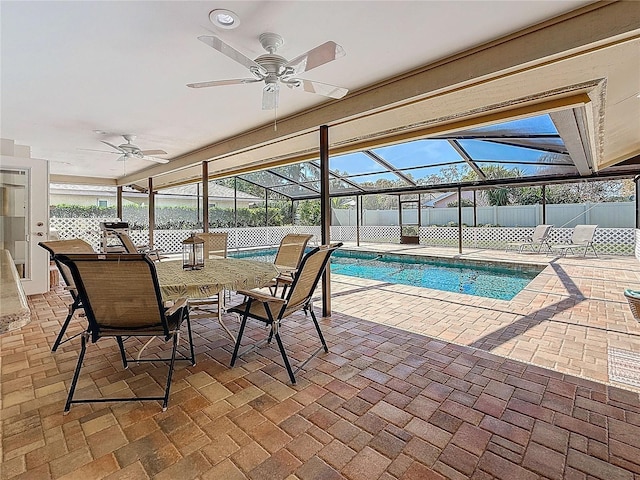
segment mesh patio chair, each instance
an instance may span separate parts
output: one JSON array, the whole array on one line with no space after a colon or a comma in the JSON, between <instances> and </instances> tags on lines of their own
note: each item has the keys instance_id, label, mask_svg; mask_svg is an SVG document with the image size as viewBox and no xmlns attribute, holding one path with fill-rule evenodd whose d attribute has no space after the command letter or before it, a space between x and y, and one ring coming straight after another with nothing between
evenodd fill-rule
<instances>
[{"instance_id":1,"label":"mesh patio chair","mask_svg":"<svg viewBox=\"0 0 640 480\"><path fill-rule=\"evenodd\" d=\"M224 323L222 316L224 309L225 291L222 290L212 297L201 299L189 299L189 306L193 317L208 316L215 315L221 326L230 337L235 341L235 337ZM205 241L205 258L210 258L214 256L227 258L228 232L216 232L214 233L200 233L196 235Z\"/></svg>"},{"instance_id":2,"label":"mesh patio chair","mask_svg":"<svg viewBox=\"0 0 640 480\"><path fill-rule=\"evenodd\" d=\"M240 355L239 350L248 317L265 323L270 329L268 337L263 343L271 343L273 336L275 338L285 366L292 384L296 383L295 374L322 350L329 351L313 309L312 296L319 281L333 252L343 244L337 243L332 245L316 247L305 256L293 277L291 285L285 298L278 296L265 294L254 290L237 292L245 295L246 300L241 304L230 308L229 311L241 315L242 319L231 361L232 368L238 357L258 347L260 344L253 345ZM320 347L306 360L293 371L280 336L280 330L283 320L295 312L301 310L310 315L321 343Z\"/></svg>"},{"instance_id":3,"label":"mesh patio chair","mask_svg":"<svg viewBox=\"0 0 640 480\"><path fill-rule=\"evenodd\" d=\"M136 245L128 234L124 232L120 231L115 231L114 233L122 244L126 252L130 254L134 253L138 253L145 254L149 255L152 260L157 261L161 261L160 249L153 249L146 245Z\"/></svg>"},{"instance_id":4,"label":"mesh patio chair","mask_svg":"<svg viewBox=\"0 0 640 480\"><path fill-rule=\"evenodd\" d=\"M286 293L287 287L291 285L295 271L299 266L304 254L307 244L314 235L308 234L287 234L281 241L273 263L283 272L268 285L273 295L275 295L279 287L283 287L282 298Z\"/></svg>"},{"instance_id":5,"label":"mesh patio chair","mask_svg":"<svg viewBox=\"0 0 640 480\"><path fill-rule=\"evenodd\" d=\"M520 253L528 246L532 252L541 252L543 245L549 252L550 246L548 238L553 225L542 224L536 226L532 235L525 240L520 242L509 242L507 245L507 250L517 248Z\"/></svg>"},{"instance_id":6,"label":"mesh patio chair","mask_svg":"<svg viewBox=\"0 0 640 480\"><path fill-rule=\"evenodd\" d=\"M570 242L566 244L561 244L551 245L550 252L557 251L559 255L565 256L569 250L574 255L574 249L583 249L583 257L586 256L587 251L590 247L596 257L598 256L593 243L593 239L598 225L576 225L573 230L571 237Z\"/></svg>"},{"instance_id":7,"label":"mesh patio chair","mask_svg":"<svg viewBox=\"0 0 640 480\"><path fill-rule=\"evenodd\" d=\"M75 286L71 272L67 266L59 261L56 255L68 253L94 253L93 247L88 243L80 239L70 239L68 240L60 240L41 242L38 245L48 251L53 259L66 285L65 289L71 294L72 302L68 307L69 312L52 347L52 352L55 352L61 344L65 343L80 335L81 333L72 336L64 340L62 340L70 322L74 315L75 311L82 307L81 301L78 295L76 286Z\"/></svg>"},{"instance_id":8,"label":"mesh patio chair","mask_svg":"<svg viewBox=\"0 0 640 480\"><path fill-rule=\"evenodd\" d=\"M640 323L640 290L625 289L624 294L627 300L632 314L635 319Z\"/></svg>"},{"instance_id":9,"label":"mesh patio chair","mask_svg":"<svg viewBox=\"0 0 640 480\"><path fill-rule=\"evenodd\" d=\"M120 402L136 400L162 400L162 410L167 409L175 360L189 360L195 366L195 356L186 298L178 299L169 309L164 306L154 264L145 254L61 254L57 258L71 270L90 327L82 333L81 349L64 409L67 413L73 403L105 402ZM151 396L73 399L89 339L94 343L105 337L115 337L119 347L124 369L128 368L128 362L170 361L164 395ZM144 350L154 337L161 337L166 342L172 340L171 358L139 358ZM136 359L127 359L123 341L133 337L151 337L139 351ZM190 356L176 356L182 322L186 321L190 347Z\"/></svg>"}]
</instances>

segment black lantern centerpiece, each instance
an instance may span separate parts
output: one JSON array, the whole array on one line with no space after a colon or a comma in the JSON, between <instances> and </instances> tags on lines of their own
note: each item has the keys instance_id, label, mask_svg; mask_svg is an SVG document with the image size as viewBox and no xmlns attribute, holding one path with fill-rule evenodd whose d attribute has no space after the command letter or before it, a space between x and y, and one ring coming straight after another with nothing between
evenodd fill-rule
<instances>
[{"instance_id":1,"label":"black lantern centerpiece","mask_svg":"<svg viewBox=\"0 0 640 480\"><path fill-rule=\"evenodd\" d=\"M192 232L190 237L183 241L183 269L188 270L198 270L204 268L204 240L197 236L195 232Z\"/></svg>"}]
</instances>

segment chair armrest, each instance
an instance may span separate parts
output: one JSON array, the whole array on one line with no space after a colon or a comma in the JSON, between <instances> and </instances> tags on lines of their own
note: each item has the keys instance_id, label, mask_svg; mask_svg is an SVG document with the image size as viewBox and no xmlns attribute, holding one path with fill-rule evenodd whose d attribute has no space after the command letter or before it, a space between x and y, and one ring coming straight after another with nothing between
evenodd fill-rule
<instances>
[{"instance_id":1,"label":"chair armrest","mask_svg":"<svg viewBox=\"0 0 640 480\"><path fill-rule=\"evenodd\" d=\"M189 300L185 297L183 297L175 301L173 305L166 310L165 309L165 314L166 316L170 316L177 312L180 308L183 308L187 306L187 301Z\"/></svg>"},{"instance_id":2,"label":"chair armrest","mask_svg":"<svg viewBox=\"0 0 640 480\"><path fill-rule=\"evenodd\" d=\"M238 290L237 293L254 299L264 303L277 303L282 304L286 303L286 300L281 298L266 294L253 290Z\"/></svg>"}]
</instances>

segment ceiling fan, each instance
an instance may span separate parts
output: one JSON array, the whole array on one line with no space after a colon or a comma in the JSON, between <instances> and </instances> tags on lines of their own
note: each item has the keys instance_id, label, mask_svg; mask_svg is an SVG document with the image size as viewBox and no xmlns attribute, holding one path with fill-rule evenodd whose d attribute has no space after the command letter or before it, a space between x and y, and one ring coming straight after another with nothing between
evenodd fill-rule
<instances>
[{"instance_id":1,"label":"ceiling fan","mask_svg":"<svg viewBox=\"0 0 640 480\"><path fill-rule=\"evenodd\" d=\"M132 142L135 141L136 136L131 134L124 134L123 136L127 143L120 144L119 146L103 140L100 141L117 151L108 153L117 153L121 155L118 159L120 161L124 161L133 158L138 158L164 164L169 162L169 160L152 157L152 155L165 155L168 153L163 150L155 149L157 150L142 150Z\"/></svg>"},{"instance_id":2,"label":"ceiling fan","mask_svg":"<svg viewBox=\"0 0 640 480\"><path fill-rule=\"evenodd\" d=\"M262 33L259 38L260 43L268 53L251 60L215 36L199 36L199 40L247 68L254 78L248 78L212 81L187 84L187 86L193 88L264 82L262 105L262 110L270 110L278 108L278 101L280 84L284 84L290 88L298 89L337 99L341 98L347 94L348 89L336 86L299 78L298 75L325 64L345 55L343 48L331 40L316 47L290 61L275 53L285 42L280 35L273 33Z\"/></svg>"}]
</instances>

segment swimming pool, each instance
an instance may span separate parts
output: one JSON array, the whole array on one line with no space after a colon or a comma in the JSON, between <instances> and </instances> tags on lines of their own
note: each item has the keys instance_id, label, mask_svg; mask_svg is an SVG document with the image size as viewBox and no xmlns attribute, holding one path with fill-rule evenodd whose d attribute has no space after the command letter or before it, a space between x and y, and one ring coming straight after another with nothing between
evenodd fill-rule
<instances>
[{"instance_id":1,"label":"swimming pool","mask_svg":"<svg viewBox=\"0 0 640 480\"><path fill-rule=\"evenodd\" d=\"M497 299L510 300L543 270L542 266L519 264L488 264L483 262L381 253L338 250L333 255L331 261L331 272L338 274L398 284L410 285ZM231 256L273 262L277 248L229 253Z\"/></svg>"}]
</instances>

